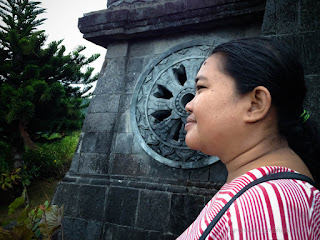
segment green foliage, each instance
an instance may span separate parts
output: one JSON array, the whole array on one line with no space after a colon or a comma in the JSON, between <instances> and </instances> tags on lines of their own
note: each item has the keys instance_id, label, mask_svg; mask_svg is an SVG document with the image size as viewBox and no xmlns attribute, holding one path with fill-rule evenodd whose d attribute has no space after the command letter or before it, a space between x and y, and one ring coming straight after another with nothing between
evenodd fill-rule
<instances>
[{"instance_id":1,"label":"green foliage","mask_svg":"<svg viewBox=\"0 0 320 240\"><path fill-rule=\"evenodd\" d=\"M28 169L34 169L28 172L34 179L39 178L49 178L47 177L60 178L65 174L68 169L70 165L78 142L80 133L75 131L72 135L64 137L60 139L53 142L47 143L39 143L37 149L26 149L24 156L24 161Z\"/></svg>"},{"instance_id":2,"label":"green foliage","mask_svg":"<svg viewBox=\"0 0 320 240\"><path fill-rule=\"evenodd\" d=\"M57 230L61 227L64 209L63 206L59 208L58 206L54 205L50 206L49 202L47 200L43 205L39 205L35 208L30 210L27 204L24 209L21 213L16 220L17 224L11 230L7 230L0 226L0 239L13 240L20 239L24 240L25 239L51 239L51 237L54 233ZM9 209L8 215L12 214L13 212L24 204L26 200L26 190L25 188L21 196L14 200L14 202L10 204Z\"/></svg>"},{"instance_id":3,"label":"green foliage","mask_svg":"<svg viewBox=\"0 0 320 240\"><path fill-rule=\"evenodd\" d=\"M45 209L44 212L42 219L40 220L39 229L41 233L45 238L43 239L50 239L50 237L62 224L62 223L64 208L63 206L59 208L57 205L53 205Z\"/></svg>"},{"instance_id":4,"label":"green foliage","mask_svg":"<svg viewBox=\"0 0 320 240\"><path fill-rule=\"evenodd\" d=\"M27 168L26 164L25 166L24 164L23 170L22 170L20 175L21 179L21 182L24 187L29 186L33 180L37 179L39 176L39 167L37 166L31 165Z\"/></svg>"},{"instance_id":5,"label":"green foliage","mask_svg":"<svg viewBox=\"0 0 320 240\"><path fill-rule=\"evenodd\" d=\"M45 19L38 18L40 14L44 12L43 8L39 7L40 2L34 2L30 0L0 0L0 13L3 23L0 28L0 140L10 145L12 154L18 156L24 151L25 147L35 148L34 140L41 134L66 133L80 129L84 116L82 109L88 106L82 100L89 98L90 94L85 95L91 88L93 82L97 80L98 75L92 76L93 68L87 66L99 57L98 53L88 58L81 54L85 47L80 47L68 54L61 41L54 41L45 46L46 36L44 31L37 31L37 27L42 24ZM84 88L77 87L80 83Z\"/></svg>"},{"instance_id":6,"label":"green foliage","mask_svg":"<svg viewBox=\"0 0 320 240\"><path fill-rule=\"evenodd\" d=\"M22 195L14 200L9 206L8 216L9 214L9 216L19 207L25 203L26 195L26 189L24 189Z\"/></svg>"},{"instance_id":7,"label":"green foliage","mask_svg":"<svg viewBox=\"0 0 320 240\"><path fill-rule=\"evenodd\" d=\"M18 179L19 181L21 177L19 176L20 168L19 168L9 172L7 172L1 173L0 183L1 189L5 191L9 188L13 188L13 184L18 184Z\"/></svg>"}]
</instances>

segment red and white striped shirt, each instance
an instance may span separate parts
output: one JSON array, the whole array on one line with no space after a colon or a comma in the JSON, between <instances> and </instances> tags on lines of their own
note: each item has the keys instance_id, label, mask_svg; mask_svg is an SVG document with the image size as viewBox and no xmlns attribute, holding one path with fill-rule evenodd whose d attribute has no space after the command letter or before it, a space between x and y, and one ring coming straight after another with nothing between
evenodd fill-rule
<instances>
[{"instance_id":1,"label":"red and white striped shirt","mask_svg":"<svg viewBox=\"0 0 320 240\"><path fill-rule=\"evenodd\" d=\"M264 239L274 239L281 240L285 239L300 240L320 240L320 191L310 184L303 181L292 179L280 179L266 182L254 186L248 190L237 199L233 203L214 227L206 239L208 240L241 239L257 240ZM212 220L228 201L241 189L250 182L265 175L281 172L293 172L292 170L282 167L263 167L252 170L245 174L224 185L216 195L212 198L201 212L195 221L185 231L177 240L198 240L206 228Z\"/></svg>"}]
</instances>

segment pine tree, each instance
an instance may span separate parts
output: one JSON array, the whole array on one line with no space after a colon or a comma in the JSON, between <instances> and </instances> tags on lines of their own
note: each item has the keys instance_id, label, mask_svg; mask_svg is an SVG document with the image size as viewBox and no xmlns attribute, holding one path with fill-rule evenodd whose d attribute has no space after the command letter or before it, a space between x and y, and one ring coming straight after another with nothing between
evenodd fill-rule
<instances>
[{"instance_id":1,"label":"pine tree","mask_svg":"<svg viewBox=\"0 0 320 240\"><path fill-rule=\"evenodd\" d=\"M91 83L97 80L97 74L92 77L93 68L87 66L100 56L96 54L88 58L81 54L85 47L78 47L74 52L67 54L61 40L52 42L45 46L46 37L45 32L36 29L46 20L38 16L46 10L38 6L41 3L28 0L0 0L0 16L3 22L0 27L0 140L8 142L12 146L13 159L19 160L26 146L30 148L35 148L34 139L38 134L60 132L66 132L80 128L84 117L81 110L87 106L82 99L90 97L90 93L83 97L92 87ZM84 88L77 87L73 84L83 84Z\"/></svg>"}]
</instances>

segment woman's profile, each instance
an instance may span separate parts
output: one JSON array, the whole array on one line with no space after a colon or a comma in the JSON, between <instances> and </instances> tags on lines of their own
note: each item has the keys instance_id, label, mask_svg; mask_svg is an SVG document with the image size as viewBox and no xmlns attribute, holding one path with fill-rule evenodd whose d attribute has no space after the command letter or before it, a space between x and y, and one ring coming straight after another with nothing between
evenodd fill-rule
<instances>
[{"instance_id":1,"label":"woman's profile","mask_svg":"<svg viewBox=\"0 0 320 240\"><path fill-rule=\"evenodd\" d=\"M243 188L250 183L265 176L277 173L297 172L315 181L318 176L311 174L319 160L319 142L315 128L310 124L309 113L302 107L306 91L303 69L295 54L284 43L265 37L250 38L234 40L217 46L202 65L195 80L196 92L195 97L185 106L189 114L186 126L186 144L191 148L209 155L218 156L225 165L228 171L227 182L208 203L196 219L178 239L183 240L194 240L199 239L220 210ZM261 183L249 188L231 204L213 227L205 239L320 239L320 192L312 183L296 179L275 179Z\"/></svg>"}]
</instances>

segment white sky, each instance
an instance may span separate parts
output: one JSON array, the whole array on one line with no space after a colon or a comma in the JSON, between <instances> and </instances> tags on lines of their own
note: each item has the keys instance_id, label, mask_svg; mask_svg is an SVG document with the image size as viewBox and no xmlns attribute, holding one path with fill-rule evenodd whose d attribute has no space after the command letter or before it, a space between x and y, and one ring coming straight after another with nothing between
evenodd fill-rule
<instances>
[{"instance_id":1,"label":"white sky","mask_svg":"<svg viewBox=\"0 0 320 240\"><path fill-rule=\"evenodd\" d=\"M79 45L85 46L87 48L82 53L87 57L91 56L91 55L96 53L100 53L100 57L90 65L95 68L95 73L100 72L101 67L103 63L106 52L107 50L84 39L78 28L78 18L83 16L84 13L105 9L107 4L107 0L38 0L42 3L39 6L46 9L46 13L40 15L41 18L47 18L43 25L41 25L38 29L45 30L45 34L49 37L47 39L48 43L52 41L56 41L64 39L62 44L66 46L66 54L72 51Z\"/></svg>"}]
</instances>

